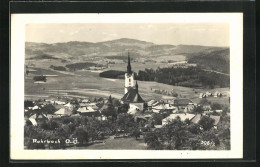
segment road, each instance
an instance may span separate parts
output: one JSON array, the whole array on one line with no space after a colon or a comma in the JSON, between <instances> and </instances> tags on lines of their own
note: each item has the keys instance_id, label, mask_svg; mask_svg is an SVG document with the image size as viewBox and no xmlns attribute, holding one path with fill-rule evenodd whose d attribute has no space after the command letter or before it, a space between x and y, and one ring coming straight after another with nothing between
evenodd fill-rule
<instances>
[{"instance_id":1,"label":"road","mask_svg":"<svg viewBox=\"0 0 260 167\"><path fill-rule=\"evenodd\" d=\"M212 70L202 69L203 70L209 72L214 72L220 74L227 75L225 76L230 76L230 74L220 72Z\"/></svg>"}]
</instances>

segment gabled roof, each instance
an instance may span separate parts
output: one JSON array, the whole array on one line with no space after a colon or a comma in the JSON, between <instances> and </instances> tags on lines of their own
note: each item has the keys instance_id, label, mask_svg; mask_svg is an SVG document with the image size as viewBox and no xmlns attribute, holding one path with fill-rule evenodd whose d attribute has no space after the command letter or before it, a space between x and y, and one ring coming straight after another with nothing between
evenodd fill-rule
<instances>
[{"instance_id":1,"label":"gabled roof","mask_svg":"<svg viewBox=\"0 0 260 167\"><path fill-rule=\"evenodd\" d=\"M176 117L180 117L181 122L182 121L186 121L184 120L188 119L190 120L195 117L195 115L193 114L172 114L162 120L163 121L172 120L178 118Z\"/></svg>"},{"instance_id":2,"label":"gabled roof","mask_svg":"<svg viewBox=\"0 0 260 167\"><path fill-rule=\"evenodd\" d=\"M191 103L192 103L192 101L188 99L175 99L174 101L174 105L187 105Z\"/></svg>"},{"instance_id":3,"label":"gabled roof","mask_svg":"<svg viewBox=\"0 0 260 167\"><path fill-rule=\"evenodd\" d=\"M131 88L131 90L130 88L126 94L125 94L121 100L125 102L132 103L141 103L145 102L139 94L135 89Z\"/></svg>"},{"instance_id":4,"label":"gabled roof","mask_svg":"<svg viewBox=\"0 0 260 167\"><path fill-rule=\"evenodd\" d=\"M73 105L70 103L65 104L64 106L69 108L73 108Z\"/></svg>"},{"instance_id":5,"label":"gabled roof","mask_svg":"<svg viewBox=\"0 0 260 167\"><path fill-rule=\"evenodd\" d=\"M55 112L56 115L71 115L72 113L72 111L70 109L66 108L62 108Z\"/></svg>"},{"instance_id":6,"label":"gabled roof","mask_svg":"<svg viewBox=\"0 0 260 167\"><path fill-rule=\"evenodd\" d=\"M201 114L198 114L194 117L192 117L194 118L190 121L197 124L200 120L201 118Z\"/></svg>"},{"instance_id":7,"label":"gabled roof","mask_svg":"<svg viewBox=\"0 0 260 167\"><path fill-rule=\"evenodd\" d=\"M215 120L214 125L217 125L218 124L220 120L220 116L216 116L210 115L210 119L211 118Z\"/></svg>"},{"instance_id":8,"label":"gabled roof","mask_svg":"<svg viewBox=\"0 0 260 167\"><path fill-rule=\"evenodd\" d=\"M81 113L94 112L96 112L96 110L95 110L91 107L81 107L83 108L79 108L77 111Z\"/></svg>"}]
</instances>

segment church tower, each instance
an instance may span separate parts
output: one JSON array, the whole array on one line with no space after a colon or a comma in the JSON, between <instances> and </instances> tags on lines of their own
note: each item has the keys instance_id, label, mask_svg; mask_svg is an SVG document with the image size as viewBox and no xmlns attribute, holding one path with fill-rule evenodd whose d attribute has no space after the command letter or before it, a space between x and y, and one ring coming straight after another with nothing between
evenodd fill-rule
<instances>
[{"instance_id":1,"label":"church tower","mask_svg":"<svg viewBox=\"0 0 260 167\"><path fill-rule=\"evenodd\" d=\"M135 88L134 79L134 74L131 69L130 59L129 52L128 53L128 62L127 69L127 73L125 73L125 94L127 93L130 88Z\"/></svg>"}]
</instances>

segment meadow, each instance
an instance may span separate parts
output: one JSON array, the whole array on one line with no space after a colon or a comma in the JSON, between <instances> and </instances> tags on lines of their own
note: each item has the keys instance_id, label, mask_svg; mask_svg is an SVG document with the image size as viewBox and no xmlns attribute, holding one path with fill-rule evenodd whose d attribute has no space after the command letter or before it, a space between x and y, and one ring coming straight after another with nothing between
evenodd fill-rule
<instances>
[{"instance_id":1,"label":"meadow","mask_svg":"<svg viewBox=\"0 0 260 167\"><path fill-rule=\"evenodd\" d=\"M29 68L32 70L28 75L28 77L25 73L25 98L28 99L42 98L46 98L51 95L60 96L85 97L107 97L112 94L112 97L120 99L124 93L124 79L111 79L103 78L99 77L99 71L79 70L74 72L66 71L56 71L48 67L51 65L65 66L67 64L61 62L58 60L30 60L30 62L36 66ZM158 90L175 91L179 96L179 97L192 99L192 101L197 102L202 100L198 98L200 92L210 91L213 93L216 91L223 93L224 97L222 98L209 98L210 100L224 104L228 103L229 92L229 88L218 88L213 90L205 89L196 89L185 87L168 85L151 81L138 81L139 88L139 92L143 99L147 101L151 99L159 100L164 99L169 99L174 97L161 94L158 94L153 91ZM145 64L134 62L131 65L135 73L146 68L151 68L155 69L158 67L162 67L168 64L150 62ZM36 75L55 75L47 77L47 82L42 84L40 83L34 83L33 78ZM126 71L126 63L119 63L117 64L111 64L109 70L117 70Z\"/></svg>"}]
</instances>

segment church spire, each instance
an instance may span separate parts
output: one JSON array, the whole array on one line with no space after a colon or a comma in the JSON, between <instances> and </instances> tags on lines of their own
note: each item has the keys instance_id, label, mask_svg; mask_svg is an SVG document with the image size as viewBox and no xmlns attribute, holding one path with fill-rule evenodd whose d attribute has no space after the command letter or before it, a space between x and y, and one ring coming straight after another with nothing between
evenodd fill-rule
<instances>
[{"instance_id":1,"label":"church spire","mask_svg":"<svg viewBox=\"0 0 260 167\"><path fill-rule=\"evenodd\" d=\"M130 74L132 73L131 68L130 60L129 51L128 52L128 62L127 69L127 73Z\"/></svg>"}]
</instances>

